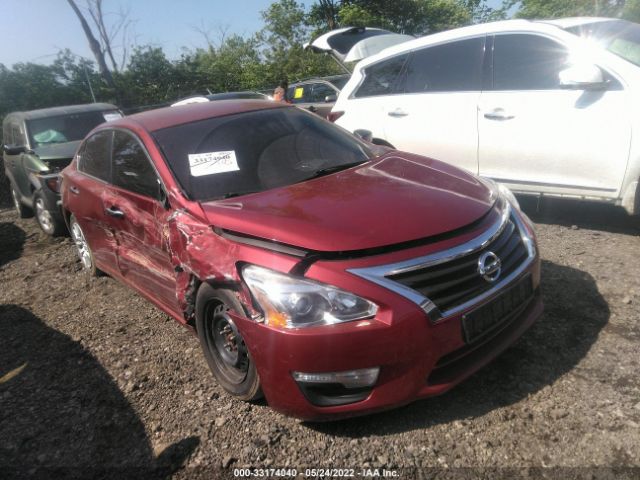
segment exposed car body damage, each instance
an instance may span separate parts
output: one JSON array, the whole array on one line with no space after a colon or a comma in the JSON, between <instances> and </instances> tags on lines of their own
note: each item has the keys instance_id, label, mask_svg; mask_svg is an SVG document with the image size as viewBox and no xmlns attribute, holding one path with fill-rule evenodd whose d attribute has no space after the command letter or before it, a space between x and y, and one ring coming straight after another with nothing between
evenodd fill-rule
<instances>
[{"instance_id":1,"label":"exposed car body damage","mask_svg":"<svg viewBox=\"0 0 640 480\"><path fill-rule=\"evenodd\" d=\"M337 418L381 410L447 391L508 347L540 314L540 263L532 227L509 192L436 160L394 151L374 153L361 141L313 115L293 107L264 102L210 102L136 115L93 130L63 175L62 198L78 253L90 251L93 264L131 287L198 335L206 358L218 382L236 398L251 399L263 392L272 408L305 419ZM94 158L102 158L109 168L92 170ZM255 129L249 143L243 130L248 123Z\"/></svg>"}]
</instances>

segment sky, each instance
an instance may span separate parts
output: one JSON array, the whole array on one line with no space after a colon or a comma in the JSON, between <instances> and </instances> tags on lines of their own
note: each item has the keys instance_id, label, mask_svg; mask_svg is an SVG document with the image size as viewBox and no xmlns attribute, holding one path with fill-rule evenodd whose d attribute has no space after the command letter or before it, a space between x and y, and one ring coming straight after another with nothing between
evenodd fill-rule
<instances>
[{"instance_id":1,"label":"sky","mask_svg":"<svg viewBox=\"0 0 640 480\"><path fill-rule=\"evenodd\" d=\"M248 36L262 28L263 24L260 12L266 9L274 0L103 0L103 8L105 12L117 11L119 6L130 10L129 18L135 22L132 30L135 34L135 43L139 45L152 45L162 47L169 58L178 59L183 48L192 49L206 45L205 37L196 30L209 30L212 41L217 41L220 31ZM0 0L4 20L0 29L4 41L0 43L0 63L9 67L18 62L50 63L61 49L69 48L74 54L94 60L78 19L66 0ZM501 0L490 0L488 5L495 6L502 4ZM301 2L307 5L312 4L310 0ZM77 0L79 5L84 2Z\"/></svg>"}]
</instances>

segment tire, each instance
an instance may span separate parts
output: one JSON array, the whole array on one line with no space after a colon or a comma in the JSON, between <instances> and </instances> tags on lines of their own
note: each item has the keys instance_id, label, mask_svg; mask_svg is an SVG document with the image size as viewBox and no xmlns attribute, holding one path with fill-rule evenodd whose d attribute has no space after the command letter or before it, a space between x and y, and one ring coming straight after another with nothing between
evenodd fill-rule
<instances>
[{"instance_id":1,"label":"tire","mask_svg":"<svg viewBox=\"0 0 640 480\"><path fill-rule=\"evenodd\" d=\"M31 209L22 204L19 193L15 186L11 182L11 194L14 207L20 218L29 218L33 216L33 213Z\"/></svg>"},{"instance_id":2,"label":"tire","mask_svg":"<svg viewBox=\"0 0 640 480\"><path fill-rule=\"evenodd\" d=\"M196 327L203 353L212 372L217 381L223 389L233 396L241 400L249 401L256 400L262 397L259 377L253 361L241 335L227 312L232 311L239 314L243 314L243 310L238 300L228 290L216 290L207 283L203 283L198 291L196 299Z\"/></svg>"},{"instance_id":3,"label":"tire","mask_svg":"<svg viewBox=\"0 0 640 480\"><path fill-rule=\"evenodd\" d=\"M89 273L90 276L98 276L102 273L96 266L94 257L89 245L81 228L74 215L71 215L69 225L69 229L71 237L75 244L78 256L84 270Z\"/></svg>"},{"instance_id":4,"label":"tire","mask_svg":"<svg viewBox=\"0 0 640 480\"><path fill-rule=\"evenodd\" d=\"M51 213L46 207L46 203L43 195L41 191L38 191L34 196L34 211L37 222L42 230L47 234L53 236L61 236L65 231L65 226L61 219L54 214Z\"/></svg>"}]
</instances>

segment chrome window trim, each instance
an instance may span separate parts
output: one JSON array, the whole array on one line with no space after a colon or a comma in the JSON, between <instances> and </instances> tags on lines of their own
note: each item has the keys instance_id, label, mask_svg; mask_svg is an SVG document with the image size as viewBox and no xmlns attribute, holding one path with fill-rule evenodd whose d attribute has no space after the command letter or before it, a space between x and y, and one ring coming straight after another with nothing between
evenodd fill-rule
<instances>
[{"instance_id":1,"label":"chrome window trim","mask_svg":"<svg viewBox=\"0 0 640 480\"><path fill-rule=\"evenodd\" d=\"M455 315L476 304L488 298L520 276L532 263L536 255L535 247L532 240L527 234L522 220L517 212L513 211L509 201L503 200L505 205L502 211L500 219L482 234L467 242L447 250L424 256L396 263L373 267L349 269L346 271L390 290L408 299L420 307L434 323ZM438 308L430 299L416 291L398 282L391 280L386 276L404 273L451 261L479 250L485 247L502 233L510 218L515 222L524 246L527 250L528 257L518 268L495 284L492 288L464 303L451 309L441 312Z\"/></svg>"}]
</instances>

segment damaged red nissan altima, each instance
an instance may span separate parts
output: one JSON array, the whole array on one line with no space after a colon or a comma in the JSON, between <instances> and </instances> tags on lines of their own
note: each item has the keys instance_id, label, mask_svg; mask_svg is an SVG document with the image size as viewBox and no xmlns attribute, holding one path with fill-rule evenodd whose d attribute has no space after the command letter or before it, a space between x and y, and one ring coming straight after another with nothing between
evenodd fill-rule
<instances>
[{"instance_id":1,"label":"damaged red nissan altima","mask_svg":"<svg viewBox=\"0 0 640 480\"><path fill-rule=\"evenodd\" d=\"M540 264L532 225L508 190L439 161L371 145L314 115L291 106L260 101L244 100L203 103L146 112L98 126L84 141L62 179L63 209L83 267L93 273L102 271L127 284L179 322L196 331L207 361L218 383L232 395L248 401L264 395L272 409L307 420L333 419L386 409L449 390L512 344L543 311L539 290Z\"/></svg>"}]
</instances>

